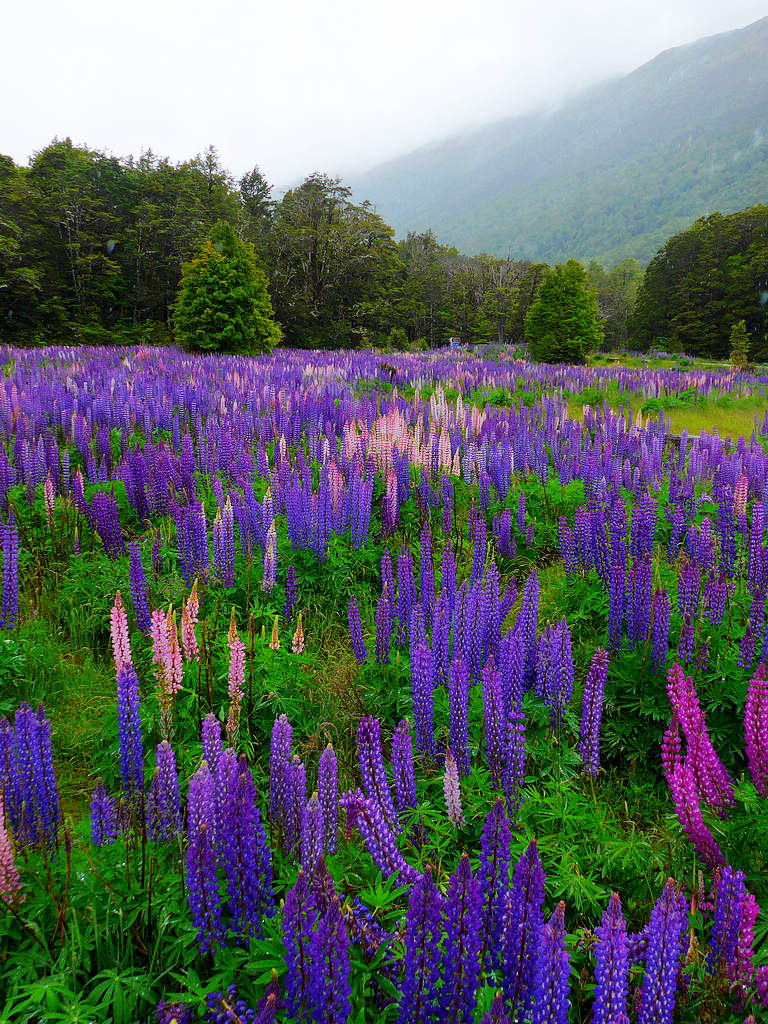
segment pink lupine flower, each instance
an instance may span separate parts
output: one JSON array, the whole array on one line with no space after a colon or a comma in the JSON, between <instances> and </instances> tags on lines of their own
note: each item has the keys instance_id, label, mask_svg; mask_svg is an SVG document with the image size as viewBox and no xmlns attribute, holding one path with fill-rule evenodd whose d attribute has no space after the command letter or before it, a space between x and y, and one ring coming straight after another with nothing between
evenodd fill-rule
<instances>
[{"instance_id":1,"label":"pink lupine flower","mask_svg":"<svg viewBox=\"0 0 768 1024\"><path fill-rule=\"evenodd\" d=\"M44 486L44 499L46 519L50 530L53 530L55 511L55 493L51 476L49 472L46 478Z\"/></svg>"},{"instance_id":2,"label":"pink lupine flower","mask_svg":"<svg viewBox=\"0 0 768 1024\"><path fill-rule=\"evenodd\" d=\"M199 603L197 591L197 580L195 580L189 598L182 606L181 623L181 641L184 658L187 662L197 662L199 658L199 650L195 632L195 627L198 621Z\"/></svg>"},{"instance_id":3,"label":"pink lupine flower","mask_svg":"<svg viewBox=\"0 0 768 1024\"><path fill-rule=\"evenodd\" d=\"M166 623L168 638L168 662L167 667L170 693L175 694L181 689L183 676L183 665L177 630L175 613L169 608L166 619Z\"/></svg>"},{"instance_id":4,"label":"pink lupine flower","mask_svg":"<svg viewBox=\"0 0 768 1024\"><path fill-rule=\"evenodd\" d=\"M230 705L227 722L227 734L230 745L235 748L239 731L240 713L244 695L245 673L245 647L238 634L235 617L235 611L233 607L230 622L228 641L230 656L228 690Z\"/></svg>"},{"instance_id":5,"label":"pink lupine flower","mask_svg":"<svg viewBox=\"0 0 768 1024\"><path fill-rule=\"evenodd\" d=\"M444 793L448 815L451 822L458 827L463 827L465 823L461 801L460 784L457 764L451 750L447 747L445 757Z\"/></svg>"},{"instance_id":6,"label":"pink lupine flower","mask_svg":"<svg viewBox=\"0 0 768 1024\"><path fill-rule=\"evenodd\" d=\"M14 858L10 836L5 824L5 809L2 795L0 793L0 900L8 906L19 903L23 899L21 882Z\"/></svg>"},{"instance_id":7,"label":"pink lupine flower","mask_svg":"<svg viewBox=\"0 0 768 1024\"><path fill-rule=\"evenodd\" d=\"M749 483L747 476L742 474L737 482L734 492L734 513L737 515L746 513Z\"/></svg>"},{"instance_id":8,"label":"pink lupine flower","mask_svg":"<svg viewBox=\"0 0 768 1024\"><path fill-rule=\"evenodd\" d=\"M300 612L298 617L296 630L293 637L292 648L294 654L301 654L304 650L304 634L302 620L302 613Z\"/></svg>"},{"instance_id":9,"label":"pink lupine flower","mask_svg":"<svg viewBox=\"0 0 768 1024\"><path fill-rule=\"evenodd\" d=\"M114 604L110 616L110 622L111 640L116 673L119 673L124 666L132 664L132 656L128 631L127 614L119 591L117 591Z\"/></svg>"},{"instance_id":10,"label":"pink lupine flower","mask_svg":"<svg viewBox=\"0 0 768 1024\"><path fill-rule=\"evenodd\" d=\"M280 651L280 644L278 622L278 616L275 614L271 638L269 645L270 649L274 651Z\"/></svg>"}]
</instances>

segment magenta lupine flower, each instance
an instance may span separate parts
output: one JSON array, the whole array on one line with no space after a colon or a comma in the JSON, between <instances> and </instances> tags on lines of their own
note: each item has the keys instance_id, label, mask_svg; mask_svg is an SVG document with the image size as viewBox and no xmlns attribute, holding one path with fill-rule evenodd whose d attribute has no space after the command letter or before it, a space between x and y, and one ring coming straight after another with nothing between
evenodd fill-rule
<instances>
[{"instance_id":1,"label":"magenta lupine flower","mask_svg":"<svg viewBox=\"0 0 768 1024\"><path fill-rule=\"evenodd\" d=\"M467 665L463 657L457 656L451 662L448 675L449 714L449 742L461 775L466 778L471 772L471 766L468 742L468 705L469 685Z\"/></svg>"},{"instance_id":2,"label":"magenta lupine flower","mask_svg":"<svg viewBox=\"0 0 768 1024\"><path fill-rule=\"evenodd\" d=\"M349 599L348 610L348 621L353 651L359 664L365 664L368 655L363 637L360 616L359 605L354 595Z\"/></svg>"},{"instance_id":3,"label":"magenta lupine flower","mask_svg":"<svg viewBox=\"0 0 768 1024\"><path fill-rule=\"evenodd\" d=\"M444 796L449 819L455 827L464 827L465 821L461 801L461 794L459 776L457 765L449 747L447 747L445 757L444 786Z\"/></svg>"},{"instance_id":4,"label":"magenta lupine flower","mask_svg":"<svg viewBox=\"0 0 768 1024\"><path fill-rule=\"evenodd\" d=\"M602 714L604 689L607 676L609 658L607 652L598 648L593 656L584 689L582 713L578 748L587 771L593 776L597 775L600 762L600 729Z\"/></svg>"},{"instance_id":5,"label":"magenta lupine flower","mask_svg":"<svg viewBox=\"0 0 768 1024\"><path fill-rule=\"evenodd\" d=\"M119 833L117 821L117 814L116 801L107 794L102 780L99 779L93 794L90 806L91 834L93 843L98 847L113 843Z\"/></svg>"},{"instance_id":6,"label":"magenta lupine flower","mask_svg":"<svg viewBox=\"0 0 768 1024\"><path fill-rule=\"evenodd\" d=\"M252 775L244 756L240 757L235 780L225 804L219 835L219 857L227 883L228 906L232 930L239 936L262 935L260 916L272 914L274 906L271 859L267 841L255 801L256 795Z\"/></svg>"},{"instance_id":7,"label":"magenta lupine flower","mask_svg":"<svg viewBox=\"0 0 768 1024\"><path fill-rule=\"evenodd\" d=\"M324 842L324 833L323 812L318 797L318 793L314 793L310 798L303 811L301 827L301 866L308 874L312 875L319 860L323 856Z\"/></svg>"},{"instance_id":8,"label":"magenta lupine flower","mask_svg":"<svg viewBox=\"0 0 768 1024\"><path fill-rule=\"evenodd\" d=\"M433 685L434 681L433 660L430 648L425 644L419 644L411 654L412 697L417 750L430 760L435 760L434 726L434 700Z\"/></svg>"},{"instance_id":9,"label":"magenta lupine flower","mask_svg":"<svg viewBox=\"0 0 768 1024\"><path fill-rule=\"evenodd\" d=\"M642 988L638 1018L638 1024L671 1024L675 1003L677 979L685 949L688 916L686 901L682 893L677 892L674 881L669 879L661 896L652 910L649 926L645 976Z\"/></svg>"},{"instance_id":10,"label":"magenta lupine flower","mask_svg":"<svg viewBox=\"0 0 768 1024\"><path fill-rule=\"evenodd\" d=\"M174 752L167 740L163 740L157 747L156 756L156 767L147 800L147 824L149 837L155 840L165 840L175 838L181 830L181 814L178 778Z\"/></svg>"},{"instance_id":11,"label":"magenta lupine flower","mask_svg":"<svg viewBox=\"0 0 768 1024\"><path fill-rule=\"evenodd\" d=\"M128 629L127 617L119 590L115 597L115 601L110 616L110 624L111 640L116 673L118 673L124 665L132 664L132 659Z\"/></svg>"},{"instance_id":12,"label":"magenta lupine flower","mask_svg":"<svg viewBox=\"0 0 768 1024\"><path fill-rule=\"evenodd\" d=\"M482 689L485 735L485 751L487 764L496 785L501 785L506 753L506 718L500 672L496 670L491 658L482 671Z\"/></svg>"},{"instance_id":13,"label":"magenta lupine flower","mask_svg":"<svg viewBox=\"0 0 768 1024\"><path fill-rule=\"evenodd\" d=\"M223 930L215 850L213 838L214 828L214 780L208 766L203 762L190 781L188 808L188 825L189 839L186 857L186 876L187 898L194 924L197 930L197 941L201 952L215 951L223 938Z\"/></svg>"},{"instance_id":14,"label":"magenta lupine flower","mask_svg":"<svg viewBox=\"0 0 768 1024\"><path fill-rule=\"evenodd\" d=\"M532 840L514 868L511 888L507 897L503 943L503 986L505 998L513 1005L517 1014L523 1019L532 1006L540 937L544 926L543 905L545 876L539 856L536 841Z\"/></svg>"},{"instance_id":15,"label":"magenta lupine flower","mask_svg":"<svg viewBox=\"0 0 768 1024\"><path fill-rule=\"evenodd\" d=\"M338 846L338 769L337 758L332 745L329 742L318 761L318 793L322 814L325 851L330 855L336 854Z\"/></svg>"},{"instance_id":16,"label":"magenta lupine flower","mask_svg":"<svg viewBox=\"0 0 768 1024\"><path fill-rule=\"evenodd\" d=\"M139 686L135 668L129 663L123 664L117 675L117 696L119 728L121 775L125 795L129 798L139 793L143 788L143 755L139 703Z\"/></svg>"},{"instance_id":17,"label":"magenta lupine flower","mask_svg":"<svg viewBox=\"0 0 768 1024\"><path fill-rule=\"evenodd\" d=\"M442 918L443 900L432 878L432 868L428 865L422 877L411 889L405 936L406 952L403 965L403 977L402 994L399 1006L399 1024L426 1024L437 1019L438 1005L438 985L441 978L441 959L438 946L442 933Z\"/></svg>"},{"instance_id":18,"label":"magenta lupine flower","mask_svg":"<svg viewBox=\"0 0 768 1024\"><path fill-rule=\"evenodd\" d=\"M603 913L601 925L596 928L597 943L595 949L595 991L593 1009L593 1024L614 1024L627 1009L629 969L629 958L626 923L623 918L619 896L614 892L611 896L608 907Z\"/></svg>"},{"instance_id":19,"label":"magenta lupine flower","mask_svg":"<svg viewBox=\"0 0 768 1024\"><path fill-rule=\"evenodd\" d=\"M137 541L131 541L129 545L130 561L130 586L132 599L137 621L140 629L145 634L149 632L150 624L149 591L141 559L141 551Z\"/></svg>"},{"instance_id":20,"label":"magenta lupine flower","mask_svg":"<svg viewBox=\"0 0 768 1024\"><path fill-rule=\"evenodd\" d=\"M509 1017L505 1012L503 1003L502 994L498 991L490 1008L483 1017L481 1024L512 1024Z\"/></svg>"},{"instance_id":21,"label":"magenta lupine flower","mask_svg":"<svg viewBox=\"0 0 768 1024\"><path fill-rule=\"evenodd\" d=\"M766 665L761 663L755 675L750 682L745 705L744 724L746 753L751 776L758 794L764 798L768 797L768 683L766 679Z\"/></svg>"},{"instance_id":22,"label":"magenta lupine flower","mask_svg":"<svg viewBox=\"0 0 768 1024\"><path fill-rule=\"evenodd\" d=\"M338 897L334 894L319 918L309 944L310 973L308 999L308 1019L319 1024L347 1024L351 1010L349 974L350 970L349 949L350 944Z\"/></svg>"},{"instance_id":23,"label":"magenta lupine flower","mask_svg":"<svg viewBox=\"0 0 768 1024\"><path fill-rule=\"evenodd\" d=\"M371 717L363 717L360 722L357 735L357 754L364 790L367 796L375 801L392 827L398 831L399 825L383 759L381 744L380 725L378 719Z\"/></svg>"},{"instance_id":24,"label":"magenta lupine flower","mask_svg":"<svg viewBox=\"0 0 768 1024\"><path fill-rule=\"evenodd\" d=\"M444 904L445 926L445 947L442 972L443 980L439 1001L440 1009L440 1019L461 1024L469 1024L473 1021L476 1002L476 992L480 971L480 917L482 896L479 882L473 876L467 853L461 857L459 866L450 879Z\"/></svg>"},{"instance_id":25,"label":"magenta lupine flower","mask_svg":"<svg viewBox=\"0 0 768 1024\"><path fill-rule=\"evenodd\" d=\"M721 964L729 968L734 959L741 925L742 909L746 894L743 872L734 869L727 864L720 872L716 884L716 896L712 930L709 941L710 948L707 960L709 970L715 972Z\"/></svg>"},{"instance_id":26,"label":"magenta lupine flower","mask_svg":"<svg viewBox=\"0 0 768 1024\"><path fill-rule=\"evenodd\" d=\"M403 816L417 807L417 796L410 727L407 719L402 719L394 731L392 742L392 765L396 807L399 815Z\"/></svg>"},{"instance_id":27,"label":"magenta lupine flower","mask_svg":"<svg viewBox=\"0 0 768 1024\"><path fill-rule=\"evenodd\" d=\"M289 784L289 772L291 760L292 727L286 715L282 714L274 723L271 736L269 789L269 817L273 841L285 852L290 789Z\"/></svg>"},{"instance_id":28,"label":"magenta lupine flower","mask_svg":"<svg viewBox=\"0 0 768 1024\"><path fill-rule=\"evenodd\" d=\"M726 972L729 979L737 988L738 993L742 998L745 993L745 987L753 982L755 972L754 959L755 954L754 945L755 937L754 928L760 909L752 893L746 892L742 902L738 936L732 962L726 965Z\"/></svg>"},{"instance_id":29,"label":"magenta lupine flower","mask_svg":"<svg viewBox=\"0 0 768 1024\"><path fill-rule=\"evenodd\" d=\"M667 776L671 794L675 803L675 809L682 828L697 851L710 867L726 863L722 852L712 833L706 825L702 817L699 792L694 771L688 762L679 759Z\"/></svg>"},{"instance_id":30,"label":"magenta lupine flower","mask_svg":"<svg viewBox=\"0 0 768 1024\"><path fill-rule=\"evenodd\" d=\"M213 712L209 712L203 721L202 726L202 756L212 771L215 771L218 760L222 752L221 724Z\"/></svg>"},{"instance_id":31,"label":"magenta lupine flower","mask_svg":"<svg viewBox=\"0 0 768 1024\"><path fill-rule=\"evenodd\" d=\"M357 828L365 843L374 864L379 867L385 877L397 875L400 884L411 884L419 878L419 874L404 858L397 847L395 834L375 801L367 797L358 789L342 794L339 805L345 809L347 816L347 834L351 833L353 826Z\"/></svg>"},{"instance_id":32,"label":"magenta lupine flower","mask_svg":"<svg viewBox=\"0 0 768 1024\"><path fill-rule=\"evenodd\" d=\"M481 836L480 866L478 877L482 892L481 937L480 961L484 964L487 959L489 969L497 969L501 963L502 941L509 883L511 831L504 809L503 801L498 798L486 817Z\"/></svg>"},{"instance_id":33,"label":"magenta lupine flower","mask_svg":"<svg viewBox=\"0 0 768 1024\"><path fill-rule=\"evenodd\" d=\"M570 969L570 958L566 948L566 933L564 917L565 905L564 901L560 901L550 919L545 925L539 939L539 947L534 984L534 1006L532 1018L533 1024L566 1024L569 1004L568 985Z\"/></svg>"},{"instance_id":34,"label":"magenta lupine flower","mask_svg":"<svg viewBox=\"0 0 768 1024\"><path fill-rule=\"evenodd\" d=\"M512 710L507 723L507 735L504 761L502 771L501 785L504 793L508 813L512 822L517 822L517 817L523 802L523 791L526 773L525 717L522 711Z\"/></svg>"},{"instance_id":35,"label":"magenta lupine flower","mask_svg":"<svg viewBox=\"0 0 768 1024\"><path fill-rule=\"evenodd\" d=\"M309 1001L311 964L310 942L318 914L316 901L312 893L306 873L300 869L294 886L287 893L282 912L283 934L286 952L286 1009L289 1016L301 1020L305 1019Z\"/></svg>"},{"instance_id":36,"label":"magenta lupine flower","mask_svg":"<svg viewBox=\"0 0 768 1024\"><path fill-rule=\"evenodd\" d=\"M7 906L12 906L23 900L21 880L15 862L10 835L6 827L4 802L2 792L0 792L0 900Z\"/></svg>"}]
</instances>

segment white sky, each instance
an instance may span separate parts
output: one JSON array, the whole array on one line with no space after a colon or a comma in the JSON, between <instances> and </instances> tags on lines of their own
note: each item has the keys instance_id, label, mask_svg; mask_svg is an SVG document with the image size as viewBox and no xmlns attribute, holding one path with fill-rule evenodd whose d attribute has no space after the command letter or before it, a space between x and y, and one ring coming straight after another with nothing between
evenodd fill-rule
<instances>
[{"instance_id":1,"label":"white sky","mask_svg":"<svg viewBox=\"0 0 768 1024\"><path fill-rule=\"evenodd\" d=\"M277 5L250 0L5 0L0 18L0 149L22 164L56 135L122 156L149 148L178 161L216 144L224 164L238 176L256 162L275 185L285 186L313 171L351 173L472 124L556 103L566 94L613 74L629 71L666 48L755 21L766 13L764 0L456 0L285 0Z\"/></svg>"}]
</instances>

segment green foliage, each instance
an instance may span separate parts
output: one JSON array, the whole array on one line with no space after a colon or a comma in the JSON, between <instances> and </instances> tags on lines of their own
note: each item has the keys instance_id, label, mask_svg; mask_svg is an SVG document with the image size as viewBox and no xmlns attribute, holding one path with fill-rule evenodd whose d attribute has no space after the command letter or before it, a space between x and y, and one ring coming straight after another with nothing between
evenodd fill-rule
<instances>
[{"instance_id":1,"label":"green foliage","mask_svg":"<svg viewBox=\"0 0 768 1024\"><path fill-rule=\"evenodd\" d=\"M671 237L648 266L628 326L633 345L642 348L655 347L659 338L668 339L669 348L692 355L724 359L729 356L731 331L734 324L743 319L747 333L754 339L752 358L761 358L765 353L765 338L768 331L768 206L760 205L727 216L717 213L697 220L693 226Z\"/></svg>"},{"instance_id":2,"label":"green foliage","mask_svg":"<svg viewBox=\"0 0 768 1024\"><path fill-rule=\"evenodd\" d=\"M730 336L730 361L732 366L739 369L743 369L748 365L750 340L746 328L746 324L743 319L733 325Z\"/></svg>"},{"instance_id":3,"label":"green foliage","mask_svg":"<svg viewBox=\"0 0 768 1024\"><path fill-rule=\"evenodd\" d=\"M197 350L253 354L268 351L280 340L280 331L274 320L265 274L259 265L252 245L238 239L230 224L219 222L195 259L184 266L174 318L177 338L184 345Z\"/></svg>"},{"instance_id":4,"label":"green foliage","mask_svg":"<svg viewBox=\"0 0 768 1024\"><path fill-rule=\"evenodd\" d=\"M589 351L598 347L603 339L604 333L599 321L599 309L595 293L589 289L584 268L576 260L569 260L567 264L558 266L544 278L537 297L525 317L525 326L531 357L537 361L578 363L584 362Z\"/></svg>"}]
</instances>

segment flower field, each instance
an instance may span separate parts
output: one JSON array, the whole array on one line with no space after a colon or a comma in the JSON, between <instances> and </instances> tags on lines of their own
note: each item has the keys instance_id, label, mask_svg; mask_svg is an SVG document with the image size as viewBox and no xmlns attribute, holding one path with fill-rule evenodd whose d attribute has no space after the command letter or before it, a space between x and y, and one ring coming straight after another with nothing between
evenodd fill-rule
<instances>
[{"instance_id":1,"label":"flower field","mask_svg":"<svg viewBox=\"0 0 768 1024\"><path fill-rule=\"evenodd\" d=\"M768 1021L768 536L768 377L722 369L535 366L512 351L401 353L277 351L267 358L193 357L172 348L0 349L0 537L3 567L0 657L0 1022L314 1022L663 1024ZM753 409L750 435L671 433L669 411L685 400L701 410Z\"/></svg>"}]
</instances>

